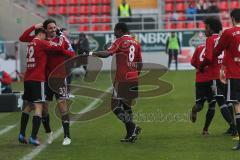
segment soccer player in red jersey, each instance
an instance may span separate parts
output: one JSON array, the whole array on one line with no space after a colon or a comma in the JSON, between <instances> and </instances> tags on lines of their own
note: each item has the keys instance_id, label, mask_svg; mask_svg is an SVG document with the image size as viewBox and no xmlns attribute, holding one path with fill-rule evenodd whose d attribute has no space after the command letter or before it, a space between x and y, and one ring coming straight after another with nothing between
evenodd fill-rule
<instances>
[{"instance_id":1,"label":"soccer player in red jersey","mask_svg":"<svg viewBox=\"0 0 240 160\"><path fill-rule=\"evenodd\" d=\"M204 68L202 67L208 67L210 80L212 80L212 88L214 95L214 97L220 108L221 113L226 122L229 124L229 128L227 132L230 132L231 135L236 135L237 133L233 118L227 104L225 94L225 86L220 80L219 74L222 63L222 60L224 56L224 52L223 52L218 56L214 56L213 52L214 48L217 44L219 39L219 34L222 29L222 25L219 19L214 17L209 17L211 18L208 18L204 21L205 25L205 33L207 37L206 42L205 58L201 65L201 70L202 68L204 73Z\"/></svg>"},{"instance_id":2,"label":"soccer player in red jersey","mask_svg":"<svg viewBox=\"0 0 240 160\"><path fill-rule=\"evenodd\" d=\"M67 100L69 99L69 95L67 87L67 84L62 85L64 86L59 87L57 91L52 90L47 84L47 93L46 91L47 97L45 98L49 101L52 101L54 96L55 96L57 103L58 108L61 114L62 123L64 134L64 139L62 144L64 145L68 145L71 143L70 132L69 125L70 127L70 119L68 111ZM43 26L47 32L47 38L49 42L55 43L62 46L66 51L75 56L75 52L74 52L69 40L62 34L57 34L58 30L56 25L56 21L52 19L48 19L43 22ZM49 76L54 70L57 66L65 62L69 57L67 56L58 54L58 55L54 54L54 55L49 54L48 58L47 69L46 73L48 78L49 78ZM63 71L60 76L59 78L65 78L68 76L66 71ZM45 107L43 108L47 109L48 108L48 103L45 103ZM46 109L45 113L49 113ZM49 118L49 114L45 114L48 116Z\"/></svg>"},{"instance_id":3,"label":"soccer player in red jersey","mask_svg":"<svg viewBox=\"0 0 240 160\"><path fill-rule=\"evenodd\" d=\"M32 121L33 124L31 136L28 143L35 145L40 145L40 143L37 139L37 134L41 123L42 115L43 104L45 103L45 92L46 72L45 74L47 59L47 52L52 51L60 52L64 52L63 46L52 46L49 42L45 40L46 36L46 31L42 28L40 24L31 27L25 31L21 37L20 36L20 41L30 41L27 48L27 63L26 70L24 78L24 92L23 99L25 103L24 108L21 119L21 127L19 137L19 142L23 143L27 143L25 136L25 132L29 116L29 112L32 110L31 107L32 105L35 112ZM30 33L35 29L35 36L29 37L29 39L24 39L26 34Z\"/></svg>"},{"instance_id":4,"label":"soccer player in red jersey","mask_svg":"<svg viewBox=\"0 0 240 160\"><path fill-rule=\"evenodd\" d=\"M225 30L224 31L221 36L217 45L214 50L214 54L217 56L219 55L225 50L224 63L225 67L225 72L221 71L220 74L221 80L226 83L227 83L227 100L233 102L234 104L236 114L235 116L238 135L240 135L240 9L234 9L230 14L232 21L233 25L234 26L230 28ZM240 150L240 140L236 146L231 149L235 150Z\"/></svg>"},{"instance_id":5,"label":"soccer player in red jersey","mask_svg":"<svg viewBox=\"0 0 240 160\"><path fill-rule=\"evenodd\" d=\"M203 72L199 70L200 66L204 59L205 51L205 45L199 45L196 49L194 53L190 64L196 68L196 80L195 84L196 90L196 98L195 105L192 109L192 112L190 116L192 122L194 123L196 120L197 116L197 112L200 112L203 108L204 104L207 99L208 103L208 110L206 116L205 124L202 133L204 135L208 135L208 129L214 116L215 112L215 106L216 102L214 98L214 95L212 91L212 82L209 76L210 76L210 73L208 68L205 68Z\"/></svg>"},{"instance_id":6,"label":"soccer player in red jersey","mask_svg":"<svg viewBox=\"0 0 240 160\"><path fill-rule=\"evenodd\" d=\"M114 88L112 98L112 111L125 125L127 133L124 139L121 140L121 142L134 142L142 129L136 125L133 121L133 115L131 106L133 101L138 95L138 76L140 72L142 64L141 46L136 40L129 35L129 29L125 23L117 23L114 29L114 33L117 39L114 42L106 51L93 52L89 52L89 55L97 56L98 57L105 58L111 56L116 55L116 66L117 66L115 78L113 85Z\"/></svg>"}]
</instances>

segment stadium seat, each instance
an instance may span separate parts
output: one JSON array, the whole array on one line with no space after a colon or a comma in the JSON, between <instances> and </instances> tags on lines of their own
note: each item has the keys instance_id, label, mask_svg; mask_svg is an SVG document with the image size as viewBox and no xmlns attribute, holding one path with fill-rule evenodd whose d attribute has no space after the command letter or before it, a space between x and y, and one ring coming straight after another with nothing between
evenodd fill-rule
<instances>
[{"instance_id":1,"label":"stadium seat","mask_svg":"<svg viewBox=\"0 0 240 160\"><path fill-rule=\"evenodd\" d=\"M203 29L205 28L205 24L202 22L198 22L197 25L198 28Z\"/></svg>"},{"instance_id":2,"label":"stadium seat","mask_svg":"<svg viewBox=\"0 0 240 160\"><path fill-rule=\"evenodd\" d=\"M97 16L92 16L91 19L91 23L97 23L101 22L101 17Z\"/></svg>"},{"instance_id":3,"label":"stadium seat","mask_svg":"<svg viewBox=\"0 0 240 160\"><path fill-rule=\"evenodd\" d=\"M90 12L92 14L98 14L100 10L99 7L100 6L94 5L92 7L91 5Z\"/></svg>"},{"instance_id":4,"label":"stadium seat","mask_svg":"<svg viewBox=\"0 0 240 160\"><path fill-rule=\"evenodd\" d=\"M222 22L223 28L227 28L231 26L231 23L227 20L223 21Z\"/></svg>"},{"instance_id":5,"label":"stadium seat","mask_svg":"<svg viewBox=\"0 0 240 160\"><path fill-rule=\"evenodd\" d=\"M100 19L103 20L100 22L105 23L110 23L111 21L111 17L109 16L104 16Z\"/></svg>"},{"instance_id":6,"label":"stadium seat","mask_svg":"<svg viewBox=\"0 0 240 160\"><path fill-rule=\"evenodd\" d=\"M176 29L176 25L177 24L173 23L169 22L171 23L167 23L165 28L168 29Z\"/></svg>"},{"instance_id":7,"label":"stadium seat","mask_svg":"<svg viewBox=\"0 0 240 160\"><path fill-rule=\"evenodd\" d=\"M77 15L78 13L78 8L75 6L71 6L67 8L70 9L68 11L69 15Z\"/></svg>"},{"instance_id":8,"label":"stadium seat","mask_svg":"<svg viewBox=\"0 0 240 160\"><path fill-rule=\"evenodd\" d=\"M69 0L68 4L69 3L71 5L77 5L78 4L78 0Z\"/></svg>"},{"instance_id":9,"label":"stadium seat","mask_svg":"<svg viewBox=\"0 0 240 160\"><path fill-rule=\"evenodd\" d=\"M176 26L176 29L184 29L185 27L185 22L178 22Z\"/></svg>"},{"instance_id":10,"label":"stadium seat","mask_svg":"<svg viewBox=\"0 0 240 160\"><path fill-rule=\"evenodd\" d=\"M186 19L185 15L180 15L178 19L180 21L186 21Z\"/></svg>"},{"instance_id":11,"label":"stadium seat","mask_svg":"<svg viewBox=\"0 0 240 160\"><path fill-rule=\"evenodd\" d=\"M166 3L165 7L165 11L168 12L173 12L174 8L174 7L173 3Z\"/></svg>"},{"instance_id":12,"label":"stadium seat","mask_svg":"<svg viewBox=\"0 0 240 160\"><path fill-rule=\"evenodd\" d=\"M111 0L102 0L101 3L104 4L110 4L111 2Z\"/></svg>"},{"instance_id":13,"label":"stadium seat","mask_svg":"<svg viewBox=\"0 0 240 160\"><path fill-rule=\"evenodd\" d=\"M77 18L78 23L82 24L85 23L89 23L89 17L85 16L80 16L82 17L77 17L78 19Z\"/></svg>"},{"instance_id":14,"label":"stadium seat","mask_svg":"<svg viewBox=\"0 0 240 160\"><path fill-rule=\"evenodd\" d=\"M81 15L85 15L88 14L88 7L86 6L79 6L79 10L78 11L80 12L77 12Z\"/></svg>"},{"instance_id":15,"label":"stadium seat","mask_svg":"<svg viewBox=\"0 0 240 160\"><path fill-rule=\"evenodd\" d=\"M108 15L111 11L111 7L108 5L103 5L100 9L101 12L104 13L108 13Z\"/></svg>"},{"instance_id":16,"label":"stadium seat","mask_svg":"<svg viewBox=\"0 0 240 160\"><path fill-rule=\"evenodd\" d=\"M92 25L91 27L91 31L99 31L100 30L100 26L98 25Z\"/></svg>"},{"instance_id":17,"label":"stadium seat","mask_svg":"<svg viewBox=\"0 0 240 160\"><path fill-rule=\"evenodd\" d=\"M95 5L101 3L101 1L99 0L89 0L88 4L89 3L91 5Z\"/></svg>"},{"instance_id":18,"label":"stadium seat","mask_svg":"<svg viewBox=\"0 0 240 160\"><path fill-rule=\"evenodd\" d=\"M42 6L44 6L46 4L45 0L38 0L37 3L37 5Z\"/></svg>"},{"instance_id":19,"label":"stadium seat","mask_svg":"<svg viewBox=\"0 0 240 160\"><path fill-rule=\"evenodd\" d=\"M186 23L187 29L194 29L195 27L195 23L193 22L188 22Z\"/></svg>"},{"instance_id":20,"label":"stadium seat","mask_svg":"<svg viewBox=\"0 0 240 160\"><path fill-rule=\"evenodd\" d=\"M79 3L83 5L87 5L88 4L88 0L80 0L80 2Z\"/></svg>"},{"instance_id":21,"label":"stadium seat","mask_svg":"<svg viewBox=\"0 0 240 160\"><path fill-rule=\"evenodd\" d=\"M185 12L185 4L183 3L177 3L176 8L177 11L180 12Z\"/></svg>"},{"instance_id":22,"label":"stadium seat","mask_svg":"<svg viewBox=\"0 0 240 160\"><path fill-rule=\"evenodd\" d=\"M47 5L50 6L56 6L57 4L57 0L47 0Z\"/></svg>"},{"instance_id":23,"label":"stadium seat","mask_svg":"<svg viewBox=\"0 0 240 160\"><path fill-rule=\"evenodd\" d=\"M227 1L223 1L218 3L220 4L218 6L220 10L225 11L229 9L228 6L228 2Z\"/></svg>"},{"instance_id":24,"label":"stadium seat","mask_svg":"<svg viewBox=\"0 0 240 160\"><path fill-rule=\"evenodd\" d=\"M74 16L70 16L68 19L68 23L71 24L77 24L78 22L77 23L77 18Z\"/></svg>"},{"instance_id":25,"label":"stadium seat","mask_svg":"<svg viewBox=\"0 0 240 160\"><path fill-rule=\"evenodd\" d=\"M67 0L59 0L58 3L60 5L67 5L68 4Z\"/></svg>"},{"instance_id":26,"label":"stadium seat","mask_svg":"<svg viewBox=\"0 0 240 160\"><path fill-rule=\"evenodd\" d=\"M110 25L102 25L101 30L104 31L110 31L111 29Z\"/></svg>"},{"instance_id":27,"label":"stadium seat","mask_svg":"<svg viewBox=\"0 0 240 160\"><path fill-rule=\"evenodd\" d=\"M65 6L60 6L59 8L59 12L57 13L64 15L68 14L67 13L67 7Z\"/></svg>"},{"instance_id":28,"label":"stadium seat","mask_svg":"<svg viewBox=\"0 0 240 160\"><path fill-rule=\"evenodd\" d=\"M89 31L89 29L88 25L81 25L78 29L78 31L82 32L87 31Z\"/></svg>"},{"instance_id":29,"label":"stadium seat","mask_svg":"<svg viewBox=\"0 0 240 160\"><path fill-rule=\"evenodd\" d=\"M231 1L230 4L230 9L240 8L239 7L239 2L237 1Z\"/></svg>"},{"instance_id":30,"label":"stadium seat","mask_svg":"<svg viewBox=\"0 0 240 160\"><path fill-rule=\"evenodd\" d=\"M55 7L52 6L50 7L48 7L48 15L55 15L59 12L57 12L57 7L53 6Z\"/></svg>"},{"instance_id":31,"label":"stadium seat","mask_svg":"<svg viewBox=\"0 0 240 160\"><path fill-rule=\"evenodd\" d=\"M223 11L221 14L221 19L225 20L228 19L230 18L228 17L230 17L228 12L227 11Z\"/></svg>"}]
</instances>

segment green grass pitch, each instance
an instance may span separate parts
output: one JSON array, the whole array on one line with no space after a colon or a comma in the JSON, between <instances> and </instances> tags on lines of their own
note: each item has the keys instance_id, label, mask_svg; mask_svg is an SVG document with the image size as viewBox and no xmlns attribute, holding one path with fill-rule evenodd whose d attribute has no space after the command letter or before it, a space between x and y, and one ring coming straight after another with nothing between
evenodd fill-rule
<instances>
[{"instance_id":1,"label":"green grass pitch","mask_svg":"<svg viewBox=\"0 0 240 160\"><path fill-rule=\"evenodd\" d=\"M201 133L204 122L206 110L206 105L203 111L199 113L196 124L192 124L189 120L188 114L194 102L194 81L195 73L192 71L171 71L164 75L163 79L174 85L174 90L165 95L157 97L144 99L140 99L134 108L137 117L138 123L142 128L142 133L138 140L133 144L120 143L119 139L124 136L125 132L124 127L112 113L92 121L84 122L76 122L71 127L72 144L69 146L62 146L63 135L60 135L55 141L40 152L37 156L32 159L37 160L55 159L60 160L76 160L80 159L85 160L143 160L149 159L154 160L223 160L234 160L239 159L240 152L230 151L236 142L229 136L223 135L228 126L221 116L219 110L218 106L216 106L216 113L209 131L211 136L203 137ZM17 127L0 136L0 159L5 160L15 160L20 159L32 151L36 147L29 145L20 145L17 140L20 122L20 112L13 113L0 113L0 131L7 126L12 125L17 123ZM106 90L110 86L109 73L102 73L97 80L92 86L102 90ZM73 111L79 111L93 101L90 99L77 96L74 104L72 108ZM61 122L54 114L54 108L55 104L51 103L50 109L51 117L51 125L54 131L61 127ZM41 125L39 136L42 141L47 138ZM16 83L12 86L18 90L22 89L22 84ZM29 121L27 136L29 135L31 127L31 117Z\"/></svg>"}]
</instances>

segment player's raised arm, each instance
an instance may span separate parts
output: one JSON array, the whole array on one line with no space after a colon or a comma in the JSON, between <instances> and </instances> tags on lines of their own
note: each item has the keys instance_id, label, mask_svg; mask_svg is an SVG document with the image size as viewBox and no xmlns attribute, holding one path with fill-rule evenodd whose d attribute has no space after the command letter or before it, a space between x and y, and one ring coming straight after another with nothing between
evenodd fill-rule
<instances>
[{"instance_id":1,"label":"player's raised arm","mask_svg":"<svg viewBox=\"0 0 240 160\"><path fill-rule=\"evenodd\" d=\"M64 48L60 45L54 45L51 43L45 40L43 40L41 41L43 46L46 51L55 51L53 52L48 52L46 53L51 53L58 52L63 53L64 52Z\"/></svg>"},{"instance_id":2,"label":"player's raised arm","mask_svg":"<svg viewBox=\"0 0 240 160\"><path fill-rule=\"evenodd\" d=\"M100 51L98 52L89 52L89 56L90 55L102 58L106 58L110 56L111 54L107 51Z\"/></svg>"},{"instance_id":3,"label":"player's raised arm","mask_svg":"<svg viewBox=\"0 0 240 160\"><path fill-rule=\"evenodd\" d=\"M118 40L114 41L115 42L111 44L110 47L108 47L105 51L93 52L89 52L89 55L96 56L101 58L105 58L109 57L109 56L114 54L118 52L119 47L120 43L119 45L119 40L117 39Z\"/></svg>"},{"instance_id":4,"label":"player's raised arm","mask_svg":"<svg viewBox=\"0 0 240 160\"><path fill-rule=\"evenodd\" d=\"M31 42L35 36L36 35L31 35L31 34L34 30L42 27L42 23L34 25L33 25L29 28L25 30L21 36L19 38L20 41L23 42Z\"/></svg>"}]
</instances>

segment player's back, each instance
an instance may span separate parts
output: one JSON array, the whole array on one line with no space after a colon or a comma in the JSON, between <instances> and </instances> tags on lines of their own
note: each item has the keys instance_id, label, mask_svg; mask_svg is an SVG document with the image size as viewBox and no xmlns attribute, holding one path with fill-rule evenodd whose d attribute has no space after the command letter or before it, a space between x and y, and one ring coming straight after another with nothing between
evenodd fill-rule
<instances>
[{"instance_id":1,"label":"player's back","mask_svg":"<svg viewBox=\"0 0 240 160\"><path fill-rule=\"evenodd\" d=\"M224 55L223 51L222 54L218 56L214 56L213 51L214 53L214 48L217 44L220 37L219 38L219 34L213 34L212 36L207 38L206 41L206 57L211 63L209 65L209 72L211 72L210 76L212 80L219 79L219 72L221 67L222 61Z\"/></svg>"},{"instance_id":2,"label":"player's back","mask_svg":"<svg viewBox=\"0 0 240 160\"><path fill-rule=\"evenodd\" d=\"M224 58L227 65L226 68L226 74L227 78L240 78L240 27L235 26L235 27L230 28L225 30L222 35L224 37L220 37L223 39L219 42L221 43L220 45L224 46L226 50L226 55Z\"/></svg>"},{"instance_id":3,"label":"player's back","mask_svg":"<svg viewBox=\"0 0 240 160\"><path fill-rule=\"evenodd\" d=\"M211 73L209 71L209 66L205 67L203 71L201 71L198 69L203 61L204 60L205 50L205 45L200 45L196 48L191 61L192 67L193 65L196 69L196 82L205 82L211 80L210 77Z\"/></svg>"},{"instance_id":4,"label":"player's back","mask_svg":"<svg viewBox=\"0 0 240 160\"><path fill-rule=\"evenodd\" d=\"M24 79L25 81L29 80L38 81L46 81L45 73L45 69L47 60L47 57L44 45L43 46L44 41L43 43L44 40L40 40L40 39L35 38L28 44L27 49L27 53L26 57L27 59L26 63L27 63L25 76Z\"/></svg>"}]
</instances>

